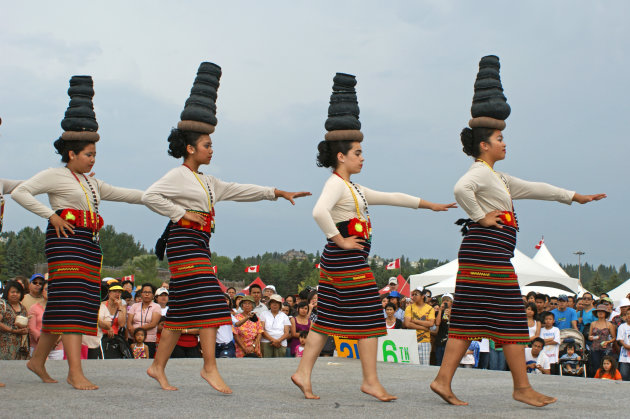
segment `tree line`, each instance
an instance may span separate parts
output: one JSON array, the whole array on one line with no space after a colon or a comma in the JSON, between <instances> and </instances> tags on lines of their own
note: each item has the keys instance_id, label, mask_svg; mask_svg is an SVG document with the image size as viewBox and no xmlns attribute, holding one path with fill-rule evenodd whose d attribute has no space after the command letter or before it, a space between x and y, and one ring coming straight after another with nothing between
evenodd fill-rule
<instances>
[{"instance_id":1,"label":"tree line","mask_svg":"<svg viewBox=\"0 0 630 419\"><path fill-rule=\"evenodd\" d=\"M309 286L317 285L319 278L319 272L316 266L321 254L292 250L287 252L266 252L261 255L247 257L237 256L233 258L212 253L212 263L217 266L217 276L221 281L246 285L259 276L267 284L273 284L281 295L297 292ZM128 275L135 275L136 284L148 282L158 285L168 276L168 265L166 260L159 262L152 249L148 250L130 234L116 231L113 226L109 225L100 230L100 242L103 253L102 277L120 277ZM35 271L35 267L45 270L46 259L44 251L45 233L38 227L27 227L17 232L3 232L0 236L0 278L2 282L20 275L30 277ZM619 267L583 264L581 268L582 285L596 293L611 290L630 277L626 264ZM391 261L374 256L370 262L378 287L386 286L389 277L398 275L401 271L404 277L433 269L448 262L448 260L424 259L413 261L406 257L401 257L401 270L385 270L386 262ZM572 277L578 278L578 265L562 265L563 269ZM256 274L245 272L246 266L259 265L261 270Z\"/></svg>"}]
</instances>

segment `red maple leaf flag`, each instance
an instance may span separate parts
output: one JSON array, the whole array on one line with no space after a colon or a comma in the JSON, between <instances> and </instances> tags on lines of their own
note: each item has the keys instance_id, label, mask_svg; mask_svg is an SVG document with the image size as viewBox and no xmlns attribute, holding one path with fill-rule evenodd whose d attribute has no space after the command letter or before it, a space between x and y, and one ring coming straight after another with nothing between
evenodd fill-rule
<instances>
[{"instance_id":1,"label":"red maple leaf flag","mask_svg":"<svg viewBox=\"0 0 630 419\"><path fill-rule=\"evenodd\" d=\"M255 273L259 272L260 266L261 265L252 265L254 266L250 266L246 267L245 272L248 273Z\"/></svg>"},{"instance_id":2,"label":"red maple leaf flag","mask_svg":"<svg viewBox=\"0 0 630 419\"><path fill-rule=\"evenodd\" d=\"M400 259L398 258L391 262L386 265L386 270L400 269Z\"/></svg>"},{"instance_id":3,"label":"red maple leaf flag","mask_svg":"<svg viewBox=\"0 0 630 419\"><path fill-rule=\"evenodd\" d=\"M540 249L541 247L544 243L544 236L535 247L536 249Z\"/></svg>"},{"instance_id":4,"label":"red maple leaf flag","mask_svg":"<svg viewBox=\"0 0 630 419\"><path fill-rule=\"evenodd\" d=\"M133 285L134 282L134 275L127 275L129 276L124 276L122 279L123 283L124 281L128 281L132 282Z\"/></svg>"}]
</instances>

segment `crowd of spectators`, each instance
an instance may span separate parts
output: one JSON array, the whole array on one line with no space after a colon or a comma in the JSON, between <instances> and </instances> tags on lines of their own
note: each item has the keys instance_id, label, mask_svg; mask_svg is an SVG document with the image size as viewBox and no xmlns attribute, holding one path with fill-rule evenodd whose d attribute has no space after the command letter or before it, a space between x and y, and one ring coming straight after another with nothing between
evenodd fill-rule
<instances>
[{"instance_id":1,"label":"crowd of spectators","mask_svg":"<svg viewBox=\"0 0 630 419\"><path fill-rule=\"evenodd\" d=\"M588 291L581 296L563 295L552 297L532 292L522 297L531 342L525 352L527 372L538 374L556 374L630 380L630 294L616 305L605 293L595 299ZM225 298L231 312L232 323L218 328L215 354L218 358L251 357L261 358L284 357L300 357L312 323L317 319L317 290L308 288L295 295L280 296L272 284L263 288L253 283L247 295L231 287L226 290ZM93 337L84 336L85 358L154 358L168 308L169 291L167 282L159 288L147 283L135 288L129 280L121 283L109 277L105 282L98 319L98 335ZM446 294L436 297L428 289L413 289L408 299L395 290L380 296L387 329L410 329L416 332L420 365L441 365L447 341L451 307L456 300L456 295ZM47 282L43 275L35 274L29 279L20 277L5 284L0 302L0 359L28 359L38 342L47 295ZM461 363L462 368L508 370L501 348L495 346L491 340L472 341ZM196 329L184 329L171 357L192 358L202 357ZM320 356L332 356L335 349L334 340L330 337ZM49 359L63 359L63 347L60 341Z\"/></svg>"}]
</instances>

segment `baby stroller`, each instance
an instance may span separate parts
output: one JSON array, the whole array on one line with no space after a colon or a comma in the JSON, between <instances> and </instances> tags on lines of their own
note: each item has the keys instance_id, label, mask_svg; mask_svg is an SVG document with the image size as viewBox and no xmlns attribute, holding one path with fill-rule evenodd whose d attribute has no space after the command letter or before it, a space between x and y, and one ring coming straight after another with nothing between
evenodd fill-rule
<instances>
[{"instance_id":1,"label":"baby stroller","mask_svg":"<svg viewBox=\"0 0 630 419\"><path fill-rule=\"evenodd\" d=\"M586 366L589 355L585 343L585 339L582 333L574 329L564 329L560 331L560 338L561 342L559 350L559 358L560 358L567 353L567 345L571 343L574 345L576 354L581 358L577 361L564 360L560 359L559 364L559 375L582 376L586 378ZM569 370L569 364L573 364L577 362L577 367L574 367Z\"/></svg>"}]
</instances>

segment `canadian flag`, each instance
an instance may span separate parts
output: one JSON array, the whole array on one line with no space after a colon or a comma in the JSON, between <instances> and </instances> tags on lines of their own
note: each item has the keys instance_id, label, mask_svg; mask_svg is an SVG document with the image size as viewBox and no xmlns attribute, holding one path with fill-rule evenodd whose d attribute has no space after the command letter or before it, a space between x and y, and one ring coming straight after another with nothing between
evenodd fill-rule
<instances>
[{"instance_id":1,"label":"canadian flag","mask_svg":"<svg viewBox=\"0 0 630 419\"><path fill-rule=\"evenodd\" d=\"M246 273L255 273L259 272L260 266L258 265L254 265L252 266L248 266L245 270Z\"/></svg>"},{"instance_id":2,"label":"canadian flag","mask_svg":"<svg viewBox=\"0 0 630 419\"><path fill-rule=\"evenodd\" d=\"M128 275L130 276L125 276L122 278L122 282L126 281L130 281L130 282L134 283L134 275Z\"/></svg>"},{"instance_id":3,"label":"canadian flag","mask_svg":"<svg viewBox=\"0 0 630 419\"><path fill-rule=\"evenodd\" d=\"M318 264L320 263L316 264L316 269L320 269L320 264Z\"/></svg>"},{"instance_id":4,"label":"canadian flag","mask_svg":"<svg viewBox=\"0 0 630 419\"><path fill-rule=\"evenodd\" d=\"M536 249L540 249L541 247L544 243L544 236L535 247Z\"/></svg>"},{"instance_id":5,"label":"canadian flag","mask_svg":"<svg viewBox=\"0 0 630 419\"><path fill-rule=\"evenodd\" d=\"M386 265L386 270L400 269L400 259L398 258L391 262Z\"/></svg>"},{"instance_id":6,"label":"canadian flag","mask_svg":"<svg viewBox=\"0 0 630 419\"><path fill-rule=\"evenodd\" d=\"M216 266L212 266L211 269L216 276L217 274L217 266L215 265Z\"/></svg>"}]
</instances>

